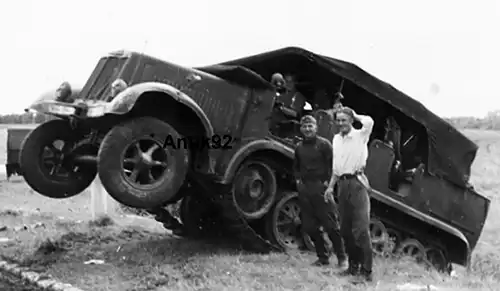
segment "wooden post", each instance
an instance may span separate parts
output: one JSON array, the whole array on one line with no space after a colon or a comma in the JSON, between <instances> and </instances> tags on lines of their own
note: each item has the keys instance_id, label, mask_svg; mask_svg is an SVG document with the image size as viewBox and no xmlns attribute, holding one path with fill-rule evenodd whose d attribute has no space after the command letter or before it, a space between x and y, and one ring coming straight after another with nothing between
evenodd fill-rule
<instances>
[{"instance_id":1,"label":"wooden post","mask_svg":"<svg viewBox=\"0 0 500 291\"><path fill-rule=\"evenodd\" d=\"M115 212L116 202L108 194L104 188L98 176L94 180L90 187L91 201L91 211L92 219L94 220L100 217L100 216L107 215L111 216Z\"/></svg>"}]
</instances>

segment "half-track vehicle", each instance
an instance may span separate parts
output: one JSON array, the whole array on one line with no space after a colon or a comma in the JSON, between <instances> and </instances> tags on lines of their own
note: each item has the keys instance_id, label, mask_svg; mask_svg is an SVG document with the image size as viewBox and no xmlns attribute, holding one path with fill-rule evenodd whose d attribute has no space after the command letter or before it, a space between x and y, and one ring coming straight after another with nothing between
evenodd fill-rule
<instances>
[{"instance_id":1,"label":"half-track vehicle","mask_svg":"<svg viewBox=\"0 0 500 291\"><path fill-rule=\"evenodd\" d=\"M117 201L127 206L140 209L155 209L181 201L181 221L190 231L208 234L220 229L237 238L247 247L259 251L296 249L305 245L310 247L310 241L300 228L300 211L292 171L294 148L300 137L298 121L305 113L317 117L319 134L331 140L336 129L331 110L339 91L344 97L343 104L371 117L376 121L369 145L369 159L365 170L371 184L371 226L372 242L376 252L392 251L426 260L441 270L448 270L452 263L467 265L481 233L488 213L490 201L475 191L469 183L470 168L478 148L473 142L417 101L351 63L316 54L300 48L290 47L210 66L194 68L181 66L146 55L128 51L116 51L101 58L85 85L77 90L65 82L52 94L44 95L29 106L30 110L59 117L36 127L24 140L20 160L26 182L37 192L50 198L65 198L79 194L99 175L104 188ZM271 83L271 75L281 73L288 84L278 88Z\"/></svg>"}]
</instances>

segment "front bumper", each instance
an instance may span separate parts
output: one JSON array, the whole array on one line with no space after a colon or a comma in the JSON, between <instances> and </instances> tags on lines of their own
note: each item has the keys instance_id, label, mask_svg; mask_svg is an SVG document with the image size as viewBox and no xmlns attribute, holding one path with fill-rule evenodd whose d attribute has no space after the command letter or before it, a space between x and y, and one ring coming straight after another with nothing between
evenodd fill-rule
<instances>
[{"instance_id":1,"label":"front bumper","mask_svg":"<svg viewBox=\"0 0 500 291\"><path fill-rule=\"evenodd\" d=\"M105 102L98 102L89 104L85 102L79 102L69 103L54 101L44 101L32 104L26 111L34 111L34 112L52 115L60 117L69 117L71 116L81 118L94 118L99 117L105 115L108 111L109 103Z\"/></svg>"}]
</instances>

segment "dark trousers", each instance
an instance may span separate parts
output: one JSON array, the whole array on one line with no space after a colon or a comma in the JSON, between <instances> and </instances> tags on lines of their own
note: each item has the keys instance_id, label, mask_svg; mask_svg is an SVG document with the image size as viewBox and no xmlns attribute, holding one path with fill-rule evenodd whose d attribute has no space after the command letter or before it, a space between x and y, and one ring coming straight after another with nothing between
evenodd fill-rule
<instances>
[{"instance_id":1,"label":"dark trousers","mask_svg":"<svg viewBox=\"0 0 500 291\"><path fill-rule=\"evenodd\" d=\"M342 179L338 182L339 197L340 223L341 233L345 243L349 262L349 267L356 268L361 267L363 271L372 272L372 267L373 255L369 230L370 214L370 201L367 189L357 178L353 177L354 178Z\"/></svg>"},{"instance_id":2,"label":"dark trousers","mask_svg":"<svg viewBox=\"0 0 500 291\"><path fill-rule=\"evenodd\" d=\"M339 261L345 260L346 256L344 246L340 232L337 211L335 203L327 203L324 199L324 193L326 188L321 181L310 181L304 181L299 187L299 199L301 210L301 214L302 228L311 238L315 246L316 252L319 259L324 261L328 260L328 254L323 236L320 231L321 225L327 234L333 245L334 250Z\"/></svg>"}]
</instances>

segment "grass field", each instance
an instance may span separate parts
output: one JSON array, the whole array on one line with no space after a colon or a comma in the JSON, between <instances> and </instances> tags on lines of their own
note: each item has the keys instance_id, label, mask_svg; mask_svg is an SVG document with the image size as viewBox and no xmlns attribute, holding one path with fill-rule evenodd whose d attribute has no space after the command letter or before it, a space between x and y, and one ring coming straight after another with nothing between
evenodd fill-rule
<instances>
[{"instance_id":1,"label":"grass field","mask_svg":"<svg viewBox=\"0 0 500 291\"><path fill-rule=\"evenodd\" d=\"M26 265L88 291L111 290L123 291L132 290L398 290L396 285L405 283L428 284L448 290L500 290L500 180L500 132L476 131L466 131L467 135L481 146L473 168L472 181L478 191L492 199L491 210L483 233L473 256L473 262L470 272L457 266L457 276L444 276L407 261L377 258L375 262L375 282L366 286L356 286L337 276L334 269L309 267L315 258L312 254L300 253L260 255L242 253L235 249L221 244L191 241L170 236L159 224L150 219L123 215L119 212L112 213L111 220L90 221L89 194L85 193L71 199L55 200L42 197L29 189L20 177L6 183L0 176L0 224L9 228L0 232L0 237L9 238L8 242L0 242L0 253L5 257L22 262ZM83 263L92 259L104 260L104 264L88 265Z\"/></svg>"}]
</instances>

